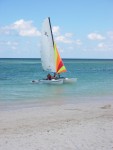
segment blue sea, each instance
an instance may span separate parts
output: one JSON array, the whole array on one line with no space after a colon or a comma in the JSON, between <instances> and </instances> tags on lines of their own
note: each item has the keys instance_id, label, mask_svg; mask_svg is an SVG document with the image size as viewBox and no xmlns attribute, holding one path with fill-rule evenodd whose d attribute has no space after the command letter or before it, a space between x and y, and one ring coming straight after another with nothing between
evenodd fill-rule
<instances>
[{"instance_id":1,"label":"blue sea","mask_svg":"<svg viewBox=\"0 0 113 150\"><path fill-rule=\"evenodd\" d=\"M62 73L61 76L66 77L73 78L77 78L77 82L72 84L53 85L43 84L36 84L32 83L32 80L35 80L44 78L47 76L47 72L43 71L41 64L41 60L39 59L9 59L1 58L0 61L0 108L5 107L19 105L23 105L23 103L26 108L29 104L29 107L34 105L46 105L48 102L53 103L60 103L58 104L67 103L73 103L84 102L88 100L96 100L100 101L103 99L110 98L108 99L113 99L113 60L95 59L64 59L64 63L67 69L67 73Z\"/></svg>"}]
</instances>

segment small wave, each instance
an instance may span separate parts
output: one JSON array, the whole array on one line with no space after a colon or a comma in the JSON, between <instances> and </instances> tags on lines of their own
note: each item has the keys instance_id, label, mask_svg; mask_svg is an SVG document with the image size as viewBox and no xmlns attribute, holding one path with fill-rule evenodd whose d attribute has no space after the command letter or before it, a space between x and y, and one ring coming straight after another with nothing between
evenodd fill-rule
<instances>
[{"instance_id":1,"label":"small wave","mask_svg":"<svg viewBox=\"0 0 113 150\"><path fill-rule=\"evenodd\" d=\"M0 80L8 80L8 78L7 77L3 77L1 78L0 76Z\"/></svg>"}]
</instances>

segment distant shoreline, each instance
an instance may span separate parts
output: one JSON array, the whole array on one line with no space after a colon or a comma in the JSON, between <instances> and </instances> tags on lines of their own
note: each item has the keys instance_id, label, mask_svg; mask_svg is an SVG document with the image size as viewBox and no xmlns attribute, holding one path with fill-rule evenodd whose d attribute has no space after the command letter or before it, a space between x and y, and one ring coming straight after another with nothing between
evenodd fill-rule
<instances>
[{"instance_id":1,"label":"distant shoreline","mask_svg":"<svg viewBox=\"0 0 113 150\"><path fill-rule=\"evenodd\" d=\"M61 59L68 60L113 60L113 58L63 58ZM34 59L38 59L41 60L41 58L0 58L1 59L21 59L19 60L23 59L27 59L25 60L29 59L28 60L32 59L30 60Z\"/></svg>"}]
</instances>

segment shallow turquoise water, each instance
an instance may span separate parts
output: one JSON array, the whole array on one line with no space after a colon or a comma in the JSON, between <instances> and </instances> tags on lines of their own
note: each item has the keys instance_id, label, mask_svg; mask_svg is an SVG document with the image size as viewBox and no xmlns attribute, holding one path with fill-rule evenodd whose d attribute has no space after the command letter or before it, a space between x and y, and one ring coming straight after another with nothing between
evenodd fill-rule
<instances>
[{"instance_id":1,"label":"shallow turquoise water","mask_svg":"<svg viewBox=\"0 0 113 150\"><path fill-rule=\"evenodd\" d=\"M4 102L10 104L8 103L15 102L34 102L42 101L45 102L48 100L52 100L52 102L54 98L56 100L71 101L76 102L80 99L84 100L88 98L97 97L113 97L113 60L88 60L64 59L64 63L68 71L67 72L62 74L62 76L67 77L78 78L77 82L74 84L53 85L39 84L33 84L31 81L35 79L40 79L46 77L47 73L42 70L41 62L40 59L0 59L0 103Z\"/></svg>"}]
</instances>

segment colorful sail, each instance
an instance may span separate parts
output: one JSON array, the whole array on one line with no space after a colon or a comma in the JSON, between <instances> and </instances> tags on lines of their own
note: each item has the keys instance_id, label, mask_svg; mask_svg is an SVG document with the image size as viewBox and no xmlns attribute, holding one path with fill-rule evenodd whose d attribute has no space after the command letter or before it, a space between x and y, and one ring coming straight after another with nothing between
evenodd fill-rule
<instances>
[{"instance_id":1,"label":"colorful sail","mask_svg":"<svg viewBox=\"0 0 113 150\"><path fill-rule=\"evenodd\" d=\"M56 73L59 73L66 72L66 69L60 56L58 50L56 46L56 44L54 44L54 49L55 55L56 69Z\"/></svg>"},{"instance_id":2,"label":"colorful sail","mask_svg":"<svg viewBox=\"0 0 113 150\"><path fill-rule=\"evenodd\" d=\"M42 30L42 42L41 46L42 44L41 53L41 58L42 66L45 71L48 71L58 73L66 72L66 69L61 58L55 43L54 42L52 31L51 27L50 18L46 18L43 23Z\"/></svg>"}]
</instances>

